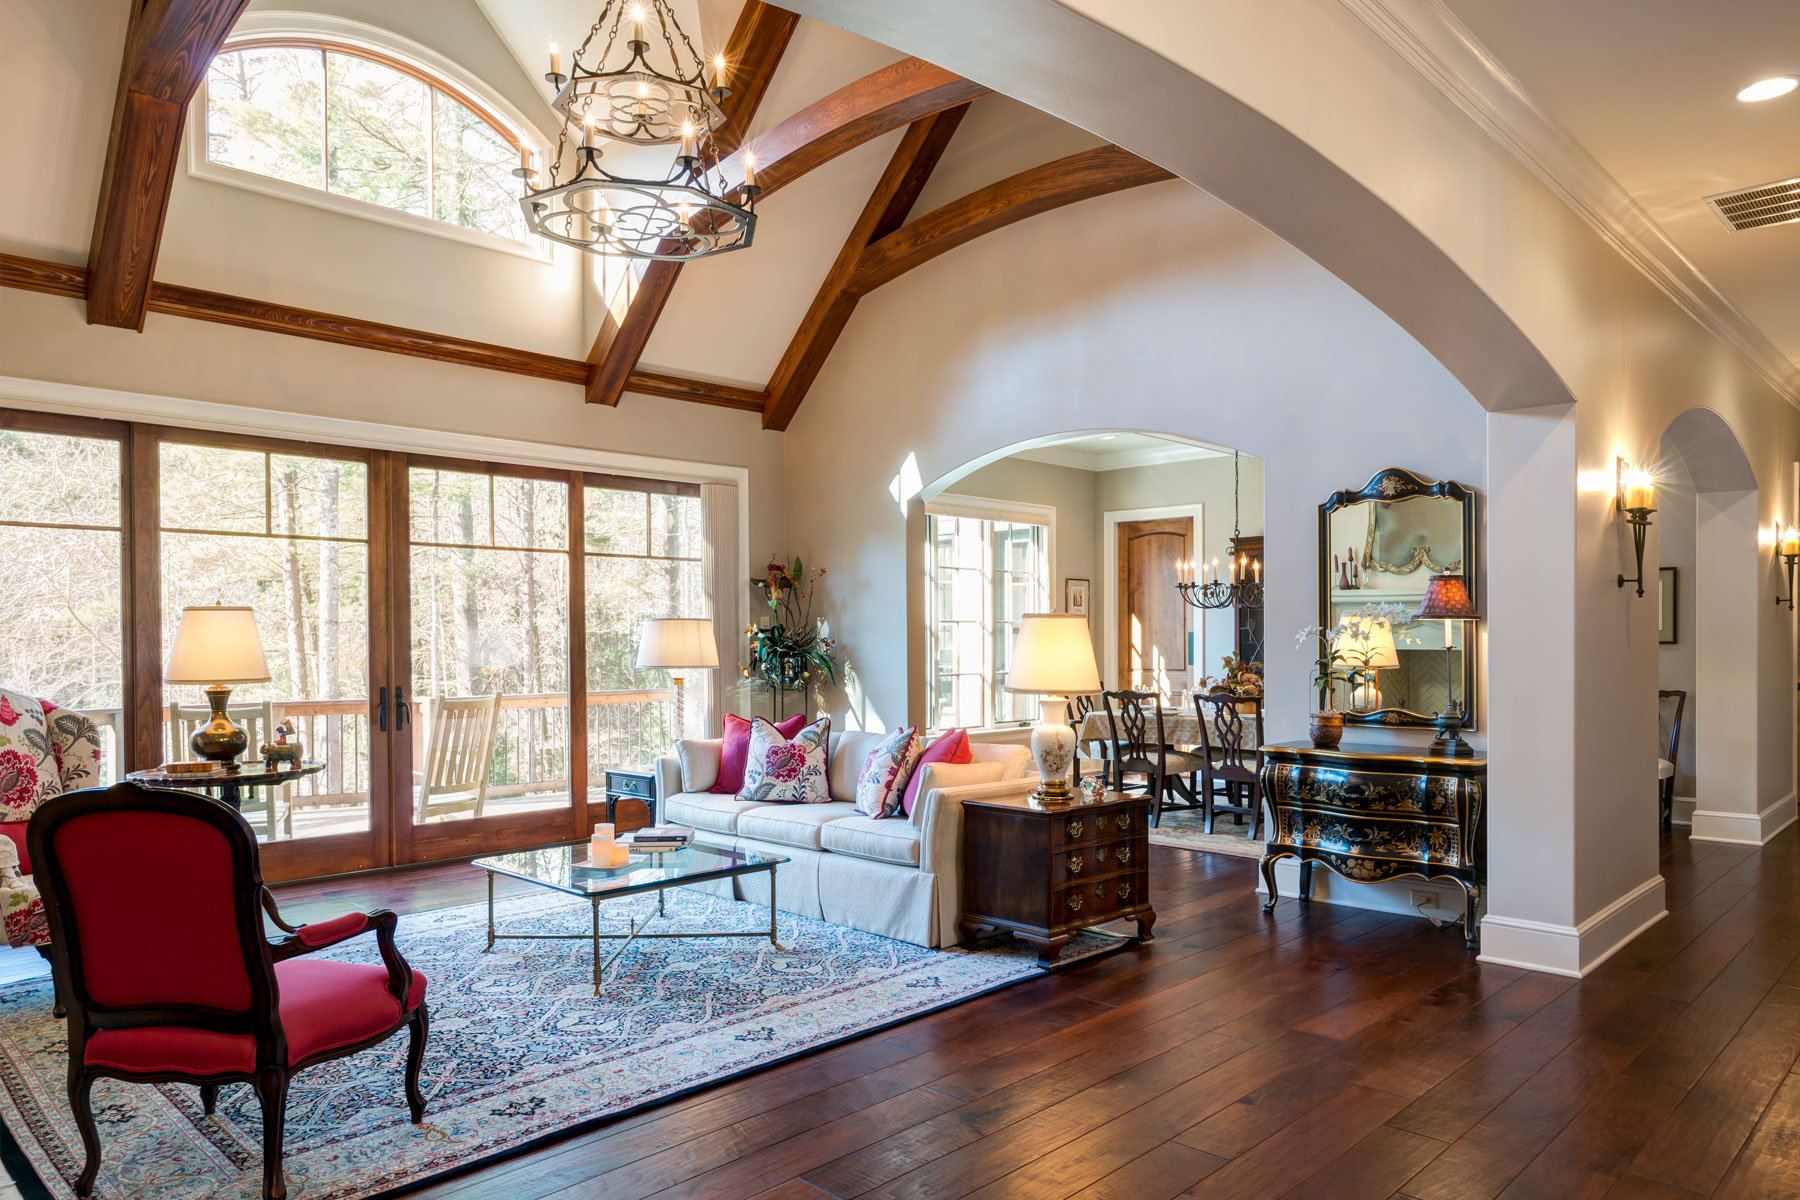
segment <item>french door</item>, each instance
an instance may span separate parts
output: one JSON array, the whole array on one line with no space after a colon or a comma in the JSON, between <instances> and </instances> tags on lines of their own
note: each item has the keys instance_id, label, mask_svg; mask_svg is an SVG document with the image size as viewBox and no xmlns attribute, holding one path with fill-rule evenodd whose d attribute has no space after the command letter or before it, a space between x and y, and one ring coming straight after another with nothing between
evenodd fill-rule
<instances>
[{"instance_id":1,"label":"french door","mask_svg":"<svg viewBox=\"0 0 1800 1200\"><path fill-rule=\"evenodd\" d=\"M292 879L540 845L580 837L599 816L604 767L644 764L680 735L666 675L635 672L632 655L643 616L706 616L697 486L0 409L0 484L21 501L0 517L0 555L29 569L10 571L3 586L15 636L0 651L0 683L89 713L102 728L102 780L191 755L185 739L205 705L199 688L163 684L161 667L185 605L244 604L253 610L272 678L233 688L230 713L258 745L286 723L326 771L275 790L244 789L243 812L260 840L266 877ZM692 689L687 732L699 732Z\"/></svg>"}]
</instances>

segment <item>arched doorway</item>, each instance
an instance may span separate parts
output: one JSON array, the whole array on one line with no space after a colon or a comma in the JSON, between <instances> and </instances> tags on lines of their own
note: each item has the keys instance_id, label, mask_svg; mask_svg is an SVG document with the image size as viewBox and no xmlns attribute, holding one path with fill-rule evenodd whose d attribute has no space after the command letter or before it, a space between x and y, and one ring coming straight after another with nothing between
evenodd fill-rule
<instances>
[{"instance_id":1,"label":"arched doorway","mask_svg":"<svg viewBox=\"0 0 1800 1200\"><path fill-rule=\"evenodd\" d=\"M1711 409L1694 408L1677 417L1663 434L1657 591L1672 585L1672 611L1666 613L1658 648L1660 690L1683 692L1682 735L1674 747L1676 818L1689 820L1693 840L1761 844L1765 809L1780 803L1788 782L1769 766L1779 755L1763 753L1768 717L1759 701L1758 673L1785 668L1788 657L1763 654L1766 566L1759 541L1759 494L1754 471L1731 427ZM1658 752L1668 758L1673 699L1664 699Z\"/></svg>"}]
</instances>

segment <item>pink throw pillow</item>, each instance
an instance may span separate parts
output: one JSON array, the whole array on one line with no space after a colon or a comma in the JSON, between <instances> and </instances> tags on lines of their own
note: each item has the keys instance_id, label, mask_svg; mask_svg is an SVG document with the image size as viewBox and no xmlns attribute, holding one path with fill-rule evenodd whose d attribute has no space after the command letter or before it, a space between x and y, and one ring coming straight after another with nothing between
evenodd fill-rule
<instances>
[{"instance_id":1,"label":"pink throw pillow","mask_svg":"<svg viewBox=\"0 0 1800 1200\"><path fill-rule=\"evenodd\" d=\"M719 773L709 792L717 794L737 795L743 788L749 749L751 721L733 714L727 714L724 719L723 740ZM774 725L785 741L791 741L807 723L803 711Z\"/></svg>"},{"instance_id":2,"label":"pink throw pillow","mask_svg":"<svg viewBox=\"0 0 1800 1200\"><path fill-rule=\"evenodd\" d=\"M965 765L973 760L966 729L952 729L938 736L924 752L915 765L904 794L901 807L906 816L911 817L924 774L924 768L929 764L939 762Z\"/></svg>"}]
</instances>

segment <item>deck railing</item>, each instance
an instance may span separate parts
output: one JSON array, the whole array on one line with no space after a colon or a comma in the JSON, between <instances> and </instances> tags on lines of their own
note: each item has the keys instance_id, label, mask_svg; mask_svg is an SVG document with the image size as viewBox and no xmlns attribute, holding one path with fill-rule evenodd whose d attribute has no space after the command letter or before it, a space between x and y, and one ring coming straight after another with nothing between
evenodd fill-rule
<instances>
[{"instance_id":1,"label":"deck railing","mask_svg":"<svg viewBox=\"0 0 1800 1200\"><path fill-rule=\"evenodd\" d=\"M288 785L295 807L366 806L369 796L369 719L366 699L273 701L273 721L292 720L307 757L324 760L326 771ZM502 694L489 774L490 798L569 791L569 698L566 692L534 694ZM595 764L589 788L598 790L602 766L644 766L674 745L672 689L594 690L587 695L589 761ZM101 739L100 781L105 785L119 781L123 709L82 710L96 723ZM416 704L411 727L415 763L423 763L430 699ZM168 758L188 758L187 747L164 747Z\"/></svg>"}]
</instances>

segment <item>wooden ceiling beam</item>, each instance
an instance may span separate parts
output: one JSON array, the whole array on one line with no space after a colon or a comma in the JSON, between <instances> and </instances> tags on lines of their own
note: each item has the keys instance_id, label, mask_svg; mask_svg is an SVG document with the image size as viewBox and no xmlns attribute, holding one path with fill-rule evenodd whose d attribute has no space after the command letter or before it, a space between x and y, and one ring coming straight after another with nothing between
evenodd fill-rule
<instances>
[{"instance_id":1,"label":"wooden ceiling beam","mask_svg":"<svg viewBox=\"0 0 1800 1200\"><path fill-rule=\"evenodd\" d=\"M575 385L585 385L588 364L580 360L266 302L233 295L157 282L148 289L146 311L335 343L346 346L504 372ZM660 373L634 372L626 382L630 391L760 413L764 409L765 391ZM0 286L79 299L89 297L89 269L0 253Z\"/></svg>"},{"instance_id":2,"label":"wooden ceiling beam","mask_svg":"<svg viewBox=\"0 0 1800 1200\"><path fill-rule=\"evenodd\" d=\"M741 12L723 52L730 72L731 94L720 104L725 120L713 138L709 153L725 154L737 150L764 97L799 19L797 15L759 0L750 0ZM681 272L681 263L652 261L638 282L621 321L607 313L588 355L586 402L616 406Z\"/></svg>"},{"instance_id":3,"label":"wooden ceiling beam","mask_svg":"<svg viewBox=\"0 0 1800 1200\"><path fill-rule=\"evenodd\" d=\"M908 129L859 216L771 378L763 418L764 428L785 430L861 298L848 288L864 252L873 244L901 227L966 113L966 103L914 122Z\"/></svg>"},{"instance_id":4,"label":"wooden ceiling beam","mask_svg":"<svg viewBox=\"0 0 1800 1200\"><path fill-rule=\"evenodd\" d=\"M949 203L884 236L864 250L846 289L857 294L868 292L954 248L1013 223L1085 199L1172 178L1173 174L1116 146L1109 145L1078 153L1016 174Z\"/></svg>"},{"instance_id":5,"label":"wooden ceiling beam","mask_svg":"<svg viewBox=\"0 0 1800 1200\"><path fill-rule=\"evenodd\" d=\"M741 179L743 154L754 153L763 203L770 194L847 151L884 134L985 95L990 90L916 58L906 59L865 76L795 113L736 150L720 164L726 179ZM621 380L633 370L680 275L680 264L653 262L640 281L625 318L615 330L602 330L603 348L598 339L589 359L595 363L587 394L589 403L614 404L624 389Z\"/></svg>"},{"instance_id":6,"label":"wooden ceiling beam","mask_svg":"<svg viewBox=\"0 0 1800 1200\"><path fill-rule=\"evenodd\" d=\"M187 106L248 0L142 0L135 4L128 29L90 249L87 316L88 322L141 330L172 185L178 163Z\"/></svg>"}]
</instances>

